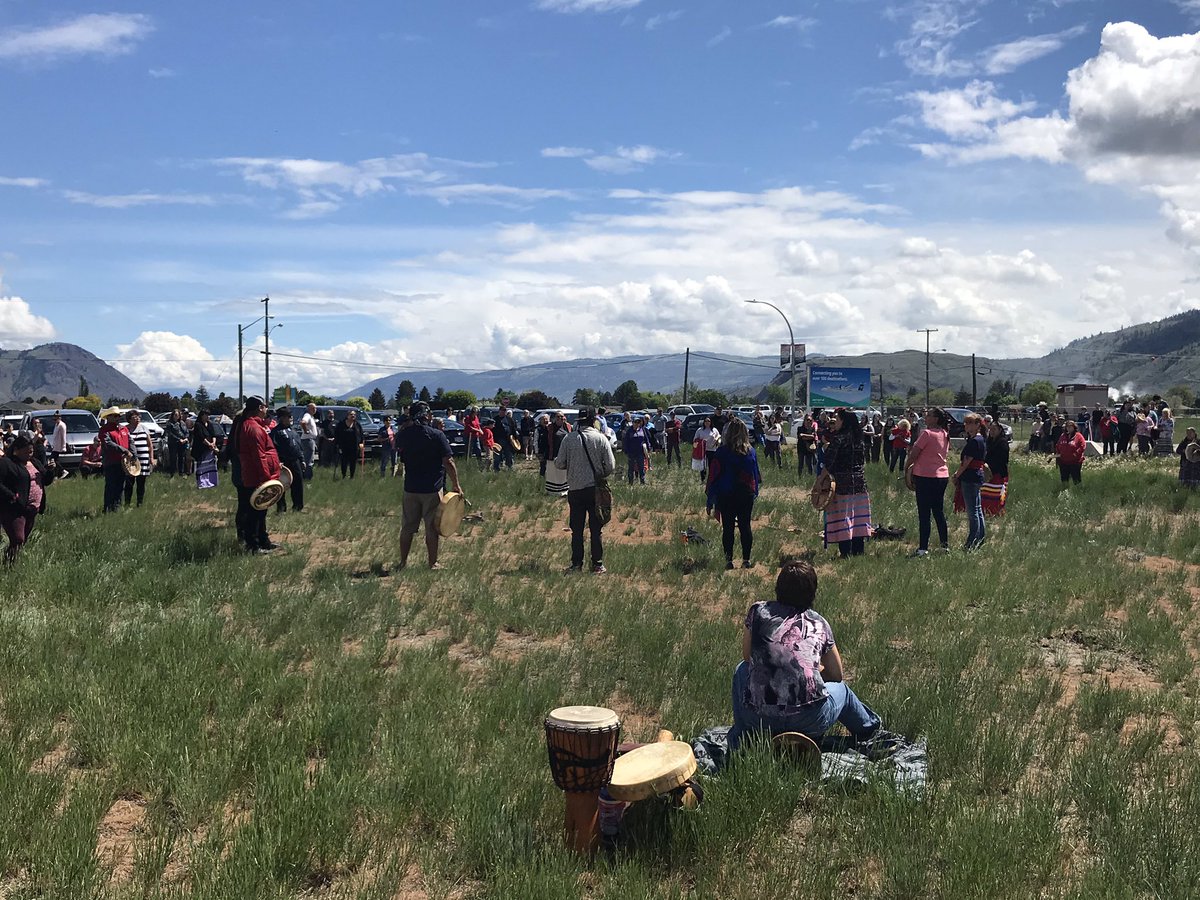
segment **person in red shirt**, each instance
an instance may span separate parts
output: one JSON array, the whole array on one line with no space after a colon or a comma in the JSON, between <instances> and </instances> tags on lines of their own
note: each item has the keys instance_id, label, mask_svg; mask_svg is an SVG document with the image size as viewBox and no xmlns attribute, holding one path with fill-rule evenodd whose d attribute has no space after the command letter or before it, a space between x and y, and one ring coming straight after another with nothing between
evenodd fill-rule
<instances>
[{"instance_id":1,"label":"person in red shirt","mask_svg":"<svg viewBox=\"0 0 1200 900\"><path fill-rule=\"evenodd\" d=\"M1062 482L1067 483L1069 478L1077 484L1081 484L1081 469L1085 454L1086 443L1074 420L1067 419L1063 432L1056 443L1056 454Z\"/></svg>"},{"instance_id":2,"label":"person in red shirt","mask_svg":"<svg viewBox=\"0 0 1200 900\"><path fill-rule=\"evenodd\" d=\"M249 397L246 402L242 417L233 434L239 466L238 505L239 518L242 523L242 535L248 551L255 554L268 553L279 547L270 540L267 530L267 509L257 510L250 504L250 499L256 489L269 480L278 480L280 473L280 463L277 451L266 427L265 419L269 412L264 401L258 397Z\"/></svg>"},{"instance_id":3,"label":"person in red shirt","mask_svg":"<svg viewBox=\"0 0 1200 900\"><path fill-rule=\"evenodd\" d=\"M127 475L124 466L124 460L132 455L129 432L121 419L121 412L116 406L101 410L100 417L104 422L98 434L102 451L102 470L105 480L103 513L115 512L120 509Z\"/></svg>"},{"instance_id":4,"label":"person in red shirt","mask_svg":"<svg viewBox=\"0 0 1200 900\"><path fill-rule=\"evenodd\" d=\"M468 456L474 456L480 459L484 456L484 448L483 433L477 408L472 406L464 417L462 423L466 432Z\"/></svg>"}]
</instances>

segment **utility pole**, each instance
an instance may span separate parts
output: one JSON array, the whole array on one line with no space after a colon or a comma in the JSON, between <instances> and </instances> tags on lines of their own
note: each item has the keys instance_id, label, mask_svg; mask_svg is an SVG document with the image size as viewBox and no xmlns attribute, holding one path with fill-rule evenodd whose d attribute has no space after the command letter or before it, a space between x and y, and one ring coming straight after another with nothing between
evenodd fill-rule
<instances>
[{"instance_id":1,"label":"utility pole","mask_svg":"<svg viewBox=\"0 0 1200 900\"><path fill-rule=\"evenodd\" d=\"M883 412L884 404L884 397L883 374L879 373L878 377L879 381L880 405L881 414Z\"/></svg>"},{"instance_id":2,"label":"utility pole","mask_svg":"<svg viewBox=\"0 0 1200 900\"><path fill-rule=\"evenodd\" d=\"M269 296L262 300L264 307L264 369L265 373L264 396L264 402L269 405L271 404L269 369L269 335L270 327L269 304Z\"/></svg>"},{"instance_id":3,"label":"utility pole","mask_svg":"<svg viewBox=\"0 0 1200 900\"><path fill-rule=\"evenodd\" d=\"M238 397L239 407L243 405L245 401L244 386L243 361L243 326L238 324L238 358L239 380L239 392Z\"/></svg>"},{"instance_id":4,"label":"utility pole","mask_svg":"<svg viewBox=\"0 0 1200 900\"><path fill-rule=\"evenodd\" d=\"M976 355L972 352L972 406L974 407L978 405L977 392L977 382Z\"/></svg>"},{"instance_id":5,"label":"utility pole","mask_svg":"<svg viewBox=\"0 0 1200 900\"><path fill-rule=\"evenodd\" d=\"M683 389L683 405L687 405L688 399L688 384L690 357L690 347L685 349L685 367Z\"/></svg>"},{"instance_id":6,"label":"utility pole","mask_svg":"<svg viewBox=\"0 0 1200 900\"><path fill-rule=\"evenodd\" d=\"M925 367L925 406L928 410L930 403L930 334L938 332L936 328L930 329L917 329L918 332L924 332L926 336Z\"/></svg>"}]
</instances>

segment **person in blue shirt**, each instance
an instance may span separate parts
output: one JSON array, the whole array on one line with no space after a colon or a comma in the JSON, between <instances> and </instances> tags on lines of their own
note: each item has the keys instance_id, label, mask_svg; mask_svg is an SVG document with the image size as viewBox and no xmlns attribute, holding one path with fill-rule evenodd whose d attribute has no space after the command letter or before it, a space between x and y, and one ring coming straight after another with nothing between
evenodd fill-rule
<instances>
[{"instance_id":1,"label":"person in blue shirt","mask_svg":"<svg viewBox=\"0 0 1200 900\"><path fill-rule=\"evenodd\" d=\"M984 541L986 534L986 527L982 509L981 490L985 480L987 445L981 433L982 421L979 415L972 413L964 417L964 429L966 433L966 441L960 455L960 464L957 470L952 474L952 478L961 492L969 526L968 536L964 549L969 551L977 549Z\"/></svg>"}]
</instances>

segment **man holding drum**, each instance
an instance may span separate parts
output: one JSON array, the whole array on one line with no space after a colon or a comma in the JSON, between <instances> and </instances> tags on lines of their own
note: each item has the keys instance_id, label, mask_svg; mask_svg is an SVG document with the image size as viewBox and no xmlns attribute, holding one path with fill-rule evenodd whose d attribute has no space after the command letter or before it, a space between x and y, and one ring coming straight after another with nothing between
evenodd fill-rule
<instances>
[{"instance_id":1,"label":"man holding drum","mask_svg":"<svg viewBox=\"0 0 1200 900\"><path fill-rule=\"evenodd\" d=\"M269 539L267 529L267 509L257 509L250 502L255 490L268 481L278 480L280 473L280 461L264 420L268 412L265 402L258 396L247 397L242 419L233 436L240 466L240 485L237 489L240 517L243 523L243 537L247 550L254 554L269 553L279 547Z\"/></svg>"},{"instance_id":2,"label":"man holding drum","mask_svg":"<svg viewBox=\"0 0 1200 900\"><path fill-rule=\"evenodd\" d=\"M447 471L451 475L456 493L463 494L450 445L444 433L431 425L431 412L428 403L416 402L410 408L411 425L401 429L396 436L397 451L404 468L404 493L402 505L403 522L400 537L400 570L406 566L413 539L423 522L429 567L438 570L439 533L434 522L439 508Z\"/></svg>"},{"instance_id":3,"label":"man holding drum","mask_svg":"<svg viewBox=\"0 0 1200 900\"><path fill-rule=\"evenodd\" d=\"M102 451L102 469L105 482L103 508L104 513L115 512L120 509L126 478L125 459L133 457L129 432L121 421L121 411L116 406L101 410L100 417L103 422L98 435Z\"/></svg>"}]
</instances>

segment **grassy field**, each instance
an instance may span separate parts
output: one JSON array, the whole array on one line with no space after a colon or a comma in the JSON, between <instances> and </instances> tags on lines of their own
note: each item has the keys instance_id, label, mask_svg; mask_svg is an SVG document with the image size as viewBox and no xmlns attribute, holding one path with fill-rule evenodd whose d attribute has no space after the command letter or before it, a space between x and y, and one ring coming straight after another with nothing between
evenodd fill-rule
<instances>
[{"instance_id":1,"label":"grassy field","mask_svg":"<svg viewBox=\"0 0 1200 900\"><path fill-rule=\"evenodd\" d=\"M876 521L908 526L910 540L872 543L865 557L841 563L820 548L820 524L793 472L768 469L755 517L756 569L724 573L716 525L705 521L699 481L688 471L653 471L648 488L618 486L603 576L570 576L564 503L543 495L535 467L497 475L466 471L463 483L484 519L443 544L444 571L427 571L419 539L409 569L395 572L400 484L370 474L345 483L319 472L303 515L271 516L272 534L288 551L259 559L237 552L231 528L232 494L153 476L146 508L101 518L99 481L60 483L0 602L0 898L482 898L1195 897L1200 880L1200 755L1197 751L1200 566L1200 496L1177 489L1175 460L1088 462L1082 486L1063 491L1048 460L1015 460L1009 513L980 552L907 560L917 528L911 495L878 465L868 472ZM730 719L728 692L746 606L769 595L780 556L814 552L821 579L817 608L832 622L854 688L897 731L929 738L930 786L919 802L880 784L856 789L821 784L765 753L751 753L708 788L699 811L648 810L615 857L588 865L561 848L562 796L549 779L541 721L551 707L582 702L609 706L621 713L627 738L649 739L661 725L687 736ZM711 537L707 547L684 546L677 535L689 525ZM952 518L952 545L962 545L966 523Z\"/></svg>"}]
</instances>

